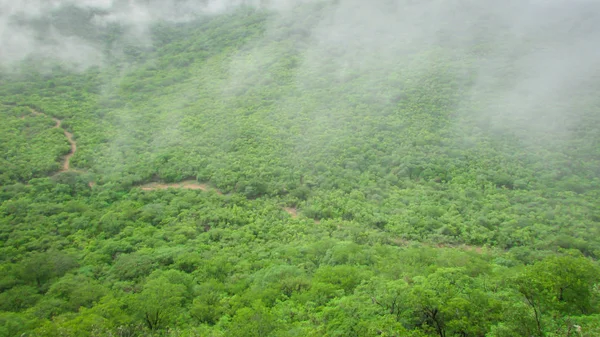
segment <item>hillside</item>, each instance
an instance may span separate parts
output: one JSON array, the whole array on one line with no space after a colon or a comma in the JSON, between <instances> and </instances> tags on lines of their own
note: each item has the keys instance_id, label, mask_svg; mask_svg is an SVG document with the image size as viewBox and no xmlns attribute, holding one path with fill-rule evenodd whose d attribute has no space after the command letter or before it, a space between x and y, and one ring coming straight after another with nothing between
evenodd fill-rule
<instances>
[{"instance_id":1,"label":"hillside","mask_svg":"<svg viewBox=\"0 0 600 337\"><path fill-rule=\"evenodd\" d=\"M354 1L307 1L291 7L239 6L181 21L159 19L133 38L124 24L94 25L96 12L74 6L61 8L45 19L22 19L41 31L49 27L79 43L77 50L98 53L83 60L41 48L16 62L0 64L0 336L493 336L595 336L600 335L599 270L600 240L600 58L590 41L600 33L592 5L548 9L514 18L519 2L482 8L465 1L452 19L441 2L381 1L365 4Z\"/></svg>"}]
</instances>

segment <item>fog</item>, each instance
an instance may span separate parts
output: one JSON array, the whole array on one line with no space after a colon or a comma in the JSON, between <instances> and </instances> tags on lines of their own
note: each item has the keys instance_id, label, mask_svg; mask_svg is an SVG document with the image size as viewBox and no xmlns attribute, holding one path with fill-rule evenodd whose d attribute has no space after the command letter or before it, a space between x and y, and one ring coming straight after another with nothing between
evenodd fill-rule
<instances>
[{"instance_id":1,"label":"fog","mask_svg":"<svg viewBox=\"0 0 600 337\"><path fill-rule=\"evenodd\" d=\"M240 86L251 86L255 77L268 72L273 57L266 46L276 40L289 39L303 57L294 77L299 90L322 85L318 77L326 77L328 85L361 78L363 95L371 95L383 103L392 102L393 86L403 82L385 78L388 73L396 72L417 78L437 65L438 50L444 49L444 61L457 66L452 70L467 86L461 102L455 108L465 114L463 123L473 123L470 113L476 113L480 124L490 124L501 129L518 129L525 132L563 132L578 122L577 111L594 95L589 84L598 82L600 74L600 1L592 0L372 0L289 0L285 1L267 0L246 1L242 0L32 0L22 1L0 0L0 65L11 66L31 56L58 62L81 70L93 65L103 65L106 57L107 48L96 39L112 26L122 27L126 42L150 46L154 43L150 29L153 24L161 22L188 22L234 10L240 6L255 6L277 13L270 16L265 35L232 57L229 82L223 88L224 95L235 94ZM304 3L322 3L321 9L304 11L297 8ZM280 33L287 27L301 34L284 36ZM119 53L119 43L113 43L109 52ZM284 97L279 104L282 109L292 102ZM260 61L250 64L246 60L249 54Z\"/></svg>"},{"instance_id":2,"label":"fog","mask_svg":"<svg viewBox=\"0 0 600 337\"><path fill-rule=\"evenodd\" d=\"M333 7L311 31L312 43L308 48L308 67L326 67L335 62L340 77L349 71L359 71L365 76L382 76L381 70L387 71L409 65L415 72L433 66L434 60L428 60L427 51L441 46L461 59L478 53L476 49L485 50L480 58L473 57L465 75L473 82L469 100L462 103L465 108L475 102L485 102L486 117L491 119L491 123L499 125L515 122L533 129L543 124L543 130L563 127L572 116L574 99L590 94L588 86L593 80L597 83L600 72L600 1L565 1L561 0L513 1L353 1L349 0Z\"/></svg>"},{"instance_id":3,"label":"fog","mask_svg":"<svg viewBox=\"0 0 600 337\"><path fill-rule=\"evenodd\" d=\"M281 27L292 27L302 33L297 47L304 56L297 72L297 84L300 89L323 85L326 91L332 86L359 79L362 97L371 96L367 101L388 104L396 94L411 85L428 88L427 75L433 72L451 72L454 79L463 85L461 101L455 106L457 131L467 123L477 133L481 126L489 126L503 133L508 132L532 142L561 141L569 137L581 121L579 116L592 100L597 100L595 90L600 82L600 1L586 0L528 0L488 1L466 0L384 1L339 0L316 12L283 12L274 19L268 32L258 46L267 45L270 40L276 40ZM233 62L232 82L236 83L248 75L269 73L258 61L258 69ZM257 47L254 59L265 59L264 64L270 64L268 51ZM329 124L334 127L336 122L317 115L315 125ZM290 104L284 100L280 103L287 109ZM401 74L400 78L390 78L390 74Z\"/></svg>"},{"instance_id":4,"label":"fog","mask_svg":"<svg viewBox=\"0 0 600 337\"><path fill-rule=\"evenodd\" d=\"M184 22L196 19L200 16L213 15L234 9L243 4L260 6L260 1L186 0L26 0L22 1L0 0L0 65L10 66L29 57L35 57L46 60L50 59L77 69L84 69L90 66L101 65L105 58L103 46L97 39L109 26L117 26L125 30L125 37L129 43L134 42L144 45L152 45L149 27L158 22ZM119 48L113 44L112 48Z\"/></svg>"}]
</instances>

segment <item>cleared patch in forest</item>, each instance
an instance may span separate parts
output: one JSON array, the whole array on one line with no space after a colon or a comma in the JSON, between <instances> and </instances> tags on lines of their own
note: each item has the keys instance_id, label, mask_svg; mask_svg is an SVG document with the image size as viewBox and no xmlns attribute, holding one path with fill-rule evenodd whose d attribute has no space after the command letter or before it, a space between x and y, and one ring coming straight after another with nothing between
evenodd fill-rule
<instances>
[{"instance_id":1,"label":"cleared patch in forest","mask_svg":"<svg viewBox=\"0 0 600 337\"><path fill-rule=\"evenodd\" d=\"M298 216L298 210L296 208L292 207L284 207L283 209L293 218L297 218Z\"/></svg>"},{"instance_id":2,"label":"cleared patch in forest","mask_svg":"<svg viewBox=\"0 0 600 337\"><path fill-rule=\"evenodd\" d=\"M211 188L206 184L199 183L195 180L188 180L175 183L166 183L154 182L137 186L141 189L145 191L150 191L170 188L195 190L210 191L208 190L214 191L218 194L223 194L219 190Z\"/></svg>"}]
</instances>

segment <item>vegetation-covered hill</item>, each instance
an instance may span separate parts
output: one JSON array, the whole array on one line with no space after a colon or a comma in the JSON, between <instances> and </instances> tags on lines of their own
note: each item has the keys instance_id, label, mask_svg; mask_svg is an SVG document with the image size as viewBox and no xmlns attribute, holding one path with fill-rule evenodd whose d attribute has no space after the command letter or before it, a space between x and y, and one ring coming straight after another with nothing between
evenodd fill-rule
<instances>
[{"instance_id":1,"label":"vegetation-covered hill","mask_svg":"<svg viewBox=\"0 0 600 337\"><path fill-rule=\"evenodd\" d=\"M151 46L126 41L117 26L101 31L74 29L108 50L105 65L74 72L65 66L39 67L35 57L22 63L18 72L5 71L0 80L0 336L596 336L600 334L600 270L596 260L600 254L600 100L596 95L600 82L593 76L553 88L526 57L553 46L544 38L516 44L500 34L465 43L454 36L411 44L375 43L361 35L353 39L371 48L361 49L317 33L339 3L303 4L287 14L246 8L185 23L153 25ZM78 147L74 151L64 133L71 132ZM484 21L474 23L477 32L485 32ZM64 171L66 154L71 167Z\"/></svg>"}]
</instances>

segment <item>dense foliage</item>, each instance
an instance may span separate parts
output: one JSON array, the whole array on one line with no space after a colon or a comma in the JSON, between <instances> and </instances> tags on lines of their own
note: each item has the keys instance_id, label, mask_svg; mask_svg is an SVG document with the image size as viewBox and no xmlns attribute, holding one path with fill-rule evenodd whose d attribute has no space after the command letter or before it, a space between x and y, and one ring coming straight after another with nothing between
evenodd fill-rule
<instances>
[{"instance_id":1,"label":"dense foliage","mask_svg":"<svg viewBox=\"0 0 600 337\"><path fill-rule=\"evenodd\" d=\"M600 103L593 85L579 91L568 108L578 112L570 122L555 130L485 112L487 102L495 101L494 112L513 108L495 97L501 81L473 100L476 65L496 51L484 43L457 54L452 44L431 46L410 57L339 73L335 46L317 50L329 62L312 62L316 52L307 32L283 19L273 21L269 12L243 9L185 24L154 26L152 48L131 44L104 66L73 73L64 67L40 70L31 59L16 73L2 74L0 90L0 336L518 336L600 336L600 270L596 260L600 254ZM149 182L178 182L191 179L209 185L211 189L142 189ZM69 146L61 128L73 132L78 149L70 162L74 169L58 173ZM315 20L324 5L299 7L292 20ZM115 35L92 36L108 44L119 37ZM507 61L503 74L518 71ZM378 55L360 55L367 60L376 60ZM63 121L56 129L54 118Z\"/></svg>"}]
</instances>

